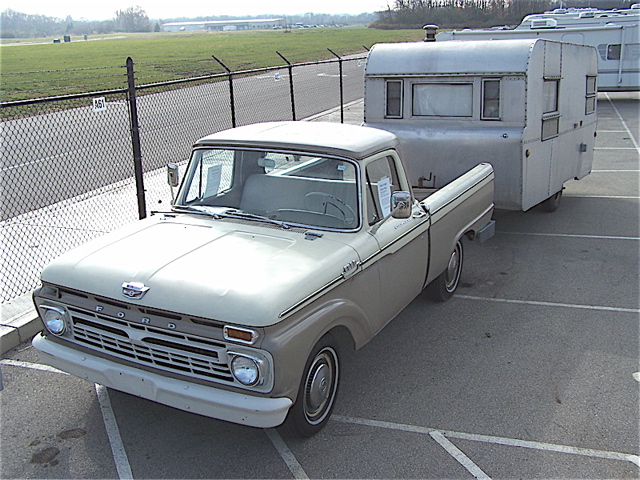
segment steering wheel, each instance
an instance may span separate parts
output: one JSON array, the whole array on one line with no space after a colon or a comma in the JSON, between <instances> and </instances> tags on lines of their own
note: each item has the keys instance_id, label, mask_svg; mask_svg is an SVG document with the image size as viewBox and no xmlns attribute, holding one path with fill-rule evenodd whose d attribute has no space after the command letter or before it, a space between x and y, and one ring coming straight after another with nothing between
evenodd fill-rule
<instances>
[{"instance_id":1,"label":"steering wheel","mask_svg":"<svg viewBox=\"0 0 640 480\"><path fill-rule=\"evenodd\" d=\"M342 220L347 224L352 224L356 217L356 213L347 203L335 196L324 192L311 192L306 194L304 200L304 205L306 209L331 216L337 216L328 211L328 207L330 206L337 210L342 216ZM315 201L314 198L320 199Z\"/></svg>"}]
</instances>

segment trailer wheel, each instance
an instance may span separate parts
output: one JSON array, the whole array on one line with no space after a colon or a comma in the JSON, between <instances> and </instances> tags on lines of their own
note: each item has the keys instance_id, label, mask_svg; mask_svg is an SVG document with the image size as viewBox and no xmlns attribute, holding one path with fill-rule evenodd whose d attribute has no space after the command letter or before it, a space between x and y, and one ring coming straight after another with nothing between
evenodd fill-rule
<instances>
[{"instance_id":1,"label":"trailer wheel","mask_svg":"<svg viewBox=\"0 0 640 480\"><path fill-rule=\"evenodd\" d=\"M459 284L463 265L463 247L460 239L458 240L449 259L447 267L444 272L435 279L427 288L427 294L430 299L439 302L443 302L449 299L455 292Z\"/></svg>"},{"instance_id":2,"label":"trailer wheel","mask_svg":"<svg viewBox=\"0 0 640 480\"><path fill-rule=\"evenodd\" d=\"M562 189L541 203L544 210L549 213L555 212L558 208L560 204L562 196Z\"/></svg>"},{"instance_id":3,"label":"trailer wheel","mask_svg":"<svg viewBox=\"0 0 640 480\"><path fill-rule=\"evenodd\" d=\"M337 394L340 373L338 348L335 340L330 333L321 338L313 349L306 363L297 398L288 415L286 423L290 430L302 437L310 437L320 431L326 424L332 412Z\"/></svg>"}]
</instances>

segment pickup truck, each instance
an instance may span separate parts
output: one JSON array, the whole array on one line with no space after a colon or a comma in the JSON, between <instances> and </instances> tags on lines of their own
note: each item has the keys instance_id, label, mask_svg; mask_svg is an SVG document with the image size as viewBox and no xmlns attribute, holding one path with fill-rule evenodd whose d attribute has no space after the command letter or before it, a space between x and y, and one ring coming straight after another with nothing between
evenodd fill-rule
<instances>
[{"instance_id":1,"label":"pickup truck","mask_svg":"<svg viewBox=\"0 0 640 480\"><path fill-rule=\"evenodd\" d=\"M397 151L398 139L394 134L370 127L312 122L269 122L231 129L202 138L196 144L170 211L159 213L77 248L49 264L42 272L42 285L34 294L34 301L45 328L32 342L44 363L87 380L183 410L244 425L267 428L286 423L300 436L312 436L326 424L334 407L341 371L341 351L361 348L425 289L435 300L447 300L457 289L463 265L462 236L481 241L493 235L493 170L490 164L480 164L441 189L412 189ZM176 165L169 166L168 177L178 187Z\"/></svg>"}]
</instances>

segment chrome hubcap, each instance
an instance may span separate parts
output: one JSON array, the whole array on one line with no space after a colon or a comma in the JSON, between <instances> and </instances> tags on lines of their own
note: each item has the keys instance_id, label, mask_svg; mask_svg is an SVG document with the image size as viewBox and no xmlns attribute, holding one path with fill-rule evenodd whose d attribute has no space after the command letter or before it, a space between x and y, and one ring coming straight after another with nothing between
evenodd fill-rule
<instances>
[{"instance_id":1,"label":"chrome hubcap","mask_svg":"<svg viewBox=\"0 0 640 480\"><path fill-rule=\"evenodd\" d=\"M451 256L448 264L446 278L447 276L447 280L446 285L447 289L451 289L455 284L457 280L457 276L459 265L459 253L456 247L456 249Z\"/></svg>"}]
</instances>

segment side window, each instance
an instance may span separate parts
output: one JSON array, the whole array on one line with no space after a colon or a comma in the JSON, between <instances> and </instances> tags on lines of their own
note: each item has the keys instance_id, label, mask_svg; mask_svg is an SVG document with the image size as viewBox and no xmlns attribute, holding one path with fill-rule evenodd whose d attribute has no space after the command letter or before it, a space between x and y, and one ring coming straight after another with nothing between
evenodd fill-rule
<instances>
[{"instance_id":1,"label":"side window","mask_svg":"<svg viewBox=\"0 0 640 480\"><path fill-rule=\"evenodd\" d=\"M417 116L458 117L472 117L473 113L473 83L429 83L427 84L414 84L412 94L412 115Z\"/></svg>"},{"instance_id":2,"label":"side window","mask_svg":"<svg viewBox=\"0 0 640 480\"><path fill-rule=\"evenodd\" d=\"M621 57L621 44L610 44L607 48L607 60L619 60Z\"/></svg>"},{"instance_id":3,"label":"side window","mask_svg":"<svg viewBox=\"0 0 640 480\"><path fill-rule=\"evenodd\" d=\"M482 114L481 119L486 120L500 120L500 79L482 79Z\"/></svg>"},{"instance_id":4,"label":"side window","mask_svg":"<svg viewBox=\"0 0 640 480\"><path fill-rule=\"evenodd\" d=\"M594 113L596 109L597 87L597 76L586 76L586 84L585 107L585 114L589 115Z\"/></svg>"},{"instance_id":5,"label":"side window","mask_svg":"<svg viewBox=\"0 0 640 480\"><path fill-rule=\"evenodd\" d=\"M383 219L391 213L391 194L400 189L395 162L391 156L387 156L376 160L367 164L365 172L366 176L366 190L367 212L367 219L370 226Z\"/></svg>"},{"instance_id":6,"label":"side window","mask_svg":"<svg viewBox=\"0 0 640 480\"><path fill-rule=\"evenodd\" d=\"M395 81L386 81L385 85L386 89L386 105L385 118L402 118L403 114L402 111L403 89L403 85L402 81L393 80Z\"/></svg>"},{"instance_id":7,"label":"side window","mask_svg":"<svg viewBox=\"0 0 640 480\"><path fill-rule=\"evenodd\" d=\"M542 125L541 140L543 141L556 136L559 134L559 123L560 115L558 110L559 100L559 79L544 79L543 88L543 108Z\"/></svg>"}]
</instances>

